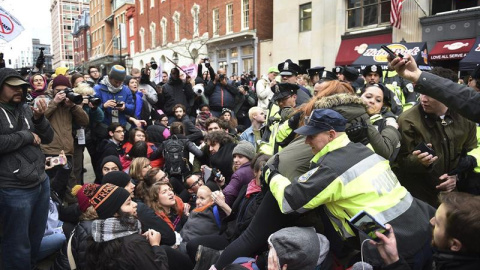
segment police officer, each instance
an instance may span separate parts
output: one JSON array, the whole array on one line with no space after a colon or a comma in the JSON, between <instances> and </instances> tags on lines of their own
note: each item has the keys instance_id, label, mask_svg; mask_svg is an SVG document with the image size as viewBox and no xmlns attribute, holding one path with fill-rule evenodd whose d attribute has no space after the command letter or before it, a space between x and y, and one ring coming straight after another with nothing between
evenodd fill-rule
<instances>
[{"instance_id":1,"label":"police officer","mask_svg":"<svg viewBox=\"0 0 480 270\"><path fill-rule=\"evenodd\" d=\"M283 164L278 159L272 164L266 165L263 170L263 176L278 204L283 214L294 213L300 214L313 210L326 214L323 219L326 235L330 239L352 239L358 232L349 224L349 220L363 209L381 223L398 224L401 228L402 240L398 241L402 246L402 257L413 258L415 253L422 251L422 247L428 248L430 240L430 227L428 222L435 210L425 203L416 199L400 184L390 168L388 161L376 154L367 147L359 143L352 143L344 131L347 120L336 111L329 109L315 109L308 118L305 125L295 130L295 133L306 136L305 143L309 145L314 155L311 161L311 170L295 179L289 179L278 173L278 167ZM377 252L370 247L364 248L364 256L375 265L379 265L381 261ZM336 233L331 235L327 234L329 227L334 227ZM421 261L419 266L427 262ZM359 234L361 242L363 236Z\"/></svg>"}]
</instances>

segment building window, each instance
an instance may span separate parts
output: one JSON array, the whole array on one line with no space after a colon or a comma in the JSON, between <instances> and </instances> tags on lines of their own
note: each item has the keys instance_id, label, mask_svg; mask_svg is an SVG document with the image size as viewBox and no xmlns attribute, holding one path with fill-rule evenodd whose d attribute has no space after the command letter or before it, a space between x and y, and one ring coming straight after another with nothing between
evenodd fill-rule
<instances>
[{"instance_id":1,"label":"building window","mask_svg":"<svg viewBox=\"0 0 480 270\"><path fill-rule=\"evenodd\" d=\"M180 13L176 11L173 16L172 18L174 23L174 39L175 41L179 41L180 39Z\"/></svg>"},{"instance_id":2,"label":"building window","mask_svg":"<svg viewBox=\"0 0 480 270\"><path fill-rule=\"evenodd\" d=\"M248 46L243 46L241 47L242 51L242 55L253 55L254 51L254 47L251 45L246 45Z\"/></svg>"},{"instance_id":3,"label":"building window","mask_svg":"<svg viewBox=\"0 0 480 270\"><path fill-rule=\"evenodd\" d=\"M166 29L167 24L167 20L164 16L161 20L160 25L161 25L162 33L162 45L165 45L167 42L167 27Z\"/></svg>"},{"instance_id":4,"label":"building window","mask_svg":"<svg viewBox=\"0 0 480 270\"><path fill-rule=\"evenodd\" d=\"M226 58L226 50L224 49L220 50L219 50L218 54L218 58L223 59L221 58Z\"/></svg>"},{"instance_id":5,"label":"building window","mask_svg":"<svg viewBox=\"0 0 480 270\"><path fill-rule=\"evenodd\" d=\"M134 20L135 19L131 18L129 20L129 35L131 38L134 34Z\"/></svg>"},{"instance_id":6,"label":"building window","mask_svg":"<svg viewBox=\"0 0 480 270\"><path fill-rule=\"evenodd\" d=\"M140 36L141 48L140 48L142 52L145 51L145 31L143 27L142 27L139 32Z\"/></svg>"},{"instance_id":7,"label":"building window","mask_svg":"<svg viewBox=\"0 0 480 270\"><path fill-rule=\"evenodd\" d=\"M253 58L246 58L242 60L243 62L243 69L244 73L249 73L247 72L253 71L253 67L254 63Z\"/></svg>"},{"instance_id":8,"label":"building window","mask_svg":"<svg viewBox=\"0 0 480 270\"><path fill-rule=\"evenodd\" d=\"M152 22L150 25L151 39L151 48L155 48L156 46L156 34L155 36L156 28L156 24Z\"/></svg>"},{"instance_id":9,"label":"building window","mask_svg":"<svg viewBox=\"0 0 480 270\"><path fill-rule=\"evenodd\" d=\"M213 15L213 35L216 36L219 34L219 24L220 20L219 17L219 12L218 8L216 9L214 9L212 13Z\"/></svg>"},{"instance_id":10,"label":"building window","mask_svg":"<svg viewBox=\"0 0 480 270\"><path fill-rule=\"evenodd\" d=\"M154 8L155 4L155 2L154 4L155 0L150 0L150 8Z\"/></svg>"},{"instance_id":11,"label":"building window","mask_svg":"<svg viewBox=\"0 0 480 270\"><path fill-rule=\"evenodd\" d=\"M242 0L242 29L248 29L249 27L249 0Z\"/></svg>"},{"instance_id":12,"label":"building window","mask_svg":"<svg viewBox=\"0 0 480 270\"><path fill-rule=\"evenodd\" d=\"M144 5L143 0L139 0L140 12L140 14L143 14L144 12Z\"/></svg>"},{"instance_id":13,"label":"building window","mask_svg":"<svg viewBox=\"0 0 480 270\"><path fill-rule=\"evenodd\" d=\"M132 57L135 53L135 43L132 39L132 41L130 41L130 57Z\"/></svg>"},{"instance_id":14,"label":"building window","mask_svg":"<svg viewBox=\"0 0 480 270\"><path fill-rule=\"evenodd\" d=\"M299 14L299 26L300 32L310 31L311 30L312 18L312 5L311 3L307 3L307 4L300 5Z\"/></svg>"},{"instance_id":15,"label":"building window","mask_svg":"<svg viewBox=\"0 0 480 270\"><path fill-rule=\"evenodd\" d=\"M364 27L372 25L376 25L384 23L388 23L390 19L391 1L389 0L347 0L347 16L347 28L355 28Z\"/></svg>"},{"instance_id":16,"label":"building window","mask_svg":"<svg viewBox=\"0 0 480 270\"><path fill-rule=\"evenodd\" d=\"M227 13L226 20L226 31L227 33L231 33L233 30L233 4L228 4L226 7L226 15Z\"/></svg>"},{"instance_id":17,"label":"building window","mask_svg":"<svg viewBox=\"0 0 480 270\"><path fill-rule=\"evenodd\" d=\"M231 48L230 51L230 58L237 58L238 56L238 49L234 47L235 48Z\"/></svg>"},{"instance_id":18,"label":"building window","mask_svg":"<svg viewBox=\"0 0 480 270\"><path fill-rule=\"evenodd\" d=\"M199 11L200 7L196 4L192 7L191 12L193 19L193 37L195 37L199 36Z\"/></svg>"}]
</instances>

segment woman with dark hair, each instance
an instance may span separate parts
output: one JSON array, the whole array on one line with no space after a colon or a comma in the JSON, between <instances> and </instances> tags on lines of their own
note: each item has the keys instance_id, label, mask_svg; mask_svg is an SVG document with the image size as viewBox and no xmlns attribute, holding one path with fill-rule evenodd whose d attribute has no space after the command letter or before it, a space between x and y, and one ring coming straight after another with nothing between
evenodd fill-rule
<instances>
[{"instance_id":1,"label":"woman with dark hair","mask_svg":"<svg viewBox=\"0 0 480 270\"><path fill-rule=\"evenodd\" d=\"M152 142L153 143L158 147L162 142L170 137L171 133L168 126L168 118L169 117L164 114L162 114L158 116L152 116L152 125L147 126L146 131L148 137L151 143Z\"/></svg>"},{"instance_id":2,"label":"woman with dark hair","mask_svg":"<svg viewBox=\"0 0 480 270\"><path fill-rule=\"evenodd\" d=\"M93 221L92 226L92 237L88 242L88 247L86 255L87 260L87 269L99 269L103 270L112 269L160 269L164 270L169 269L168 264L167 254L164 248L160 246L161 238L161 234L153 230L149 230L141 236L141 223L135 218L137 209L137 204L131 200L129 192L124 189L114 185L107 184L100 187L90 201L92 205L95 209L100 219Z\"/></svg>"},{"instance_id":3,"label":"woman with dark hair","mask_svg":"<svg viewBox=\"0 0 480 270\"><path fill-rule=\"evenodd\" d=\"M137 127L131 130L130 129L128 141L122 147L125 154L119 158L121 159L124 170L127 170L133 157L138 157L144 155L138 155L132 156L131 154L132 148L134 144L140 141L146 143L147 147L147 152L146 157L150 159L153 162L151 163L152 167L162 167L164 162L163 158L161 157L161 153L157 152L157 148L152 142L148 142L148 138L146 132L142 129Z\"/></svg>"},{"instance_id":4,"label":"woman with dark hair","mask_svg":"<svg viewBox=\"0 0 480 270\"><path fill-rule=\"evenodd\" d=\"M237 129L238 124L237 120L233 114L232 110L231 110L227 108L223 108L220 116L219 119L221 119L229 123L229 133L234 135L237 134L236 127Z\"/></svg>"}]
</instances>

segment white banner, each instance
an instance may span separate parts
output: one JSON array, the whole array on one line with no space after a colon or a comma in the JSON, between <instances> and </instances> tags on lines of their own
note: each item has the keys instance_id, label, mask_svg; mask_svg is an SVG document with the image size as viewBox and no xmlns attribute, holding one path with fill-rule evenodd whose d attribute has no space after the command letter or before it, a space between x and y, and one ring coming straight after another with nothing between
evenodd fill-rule
<instances>
[{"instance_id":1,"label":"white banner","mask_svg":"<svg viewBox=\"0 0 480 270\"><path fill-rule=\"evenodd\" d=\"M8 42L16 38L24 29L20 22L14 17L6 11L1 7L0 8L0 38Z\"/></svg>"}]
</instances>

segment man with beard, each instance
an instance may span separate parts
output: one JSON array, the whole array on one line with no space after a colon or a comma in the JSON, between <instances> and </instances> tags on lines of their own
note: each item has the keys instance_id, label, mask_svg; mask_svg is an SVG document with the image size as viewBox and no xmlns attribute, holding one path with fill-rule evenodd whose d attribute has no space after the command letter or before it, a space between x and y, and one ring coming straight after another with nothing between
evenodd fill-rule
<instances>
[{"instance_id":1,"label":"man with beard","mask_svg":"<svg viewBox=\"0 0 480 270\"><path fill-rule=\"evenodd\" d=\"M440 198L440 205L430 222L433 227L432 241L432 245L434 249L433 263L432 265L433 269L441 270L446 269L452 270L461 269L461 270L480 269L480 234L478 234L480 227L478 220L480 213L480 197L469 194L457 192L443 194ZM404 259L399 257L397 249L396 238L392 227L387 223L386 228L390 232L386 235L376 232L379 242L370 241L371 244L376 246L386 265L383 269L396 270L403 270L410 269Z\"/></svg>"},{"instance_id":2,"label":"man with beard","mask_svg":"<svg viewBox=\"0 0 480 270\"><path fill-rule=\"evenodd\" d=\"M125 126L127 122L127 115L134 115L134 108L135 108L131 91L123 82L126 76L126 71L124 67L120 65L113 65L108 76L104 76L100 82L94 87L96 97L100 98L102 103L101 107L105 112L104 124L109 125L113 122L118 122L123 126Z\"/></svg>"},{"instance_id":3,"label":"man with beard","mask_svg":"<svg viewBox=\"0 0 480 270\"><path fill-rule=\"evenodd\" d=\"M45 158L40 148L40 143L49 144L53 139L54 133L44 113L48 107L44 99L37 99L35 108L30 108L25 102L28 84L15 70L3 67L0 71L0 184L0 225L2 229L0 269L31 269L36 260L40 246L45 230L49 207L50 181L45 171Z\"/></svg>"},{"instance_id":4,"label":"man with beard","mask_svg":"<svg viewBox=\"0 0 480 270\"><path fill-rule=\"evenodd\" d=\"M180 104L186 107L185 112L188 116L190 108L190 101L194 98L195 94L193 91L192 86L188 78L184 83L180 77L180 72L178 68L172 68L169 81L163 87L162 95L165 102L164 109L164 113L168 116L170 125L173 122L175 118L174 110L173 109L176 104Z\"/></svg>"}]
</instances>

